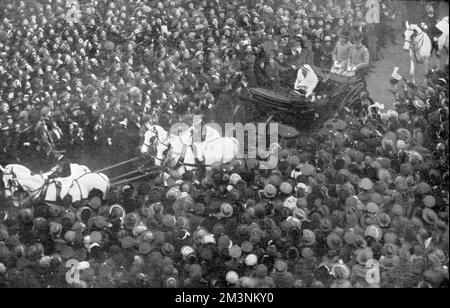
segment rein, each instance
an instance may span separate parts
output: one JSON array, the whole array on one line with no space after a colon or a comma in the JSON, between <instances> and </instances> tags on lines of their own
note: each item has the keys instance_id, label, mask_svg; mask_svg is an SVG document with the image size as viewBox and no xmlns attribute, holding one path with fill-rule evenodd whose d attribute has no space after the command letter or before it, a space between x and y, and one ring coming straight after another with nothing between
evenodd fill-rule
<instances>
[{"instance_id":1,"label":"rein","mask_svg":"<svg viewBox=\"0 0 450 308\"><path fill-rule=\"evenodd\" d=\"M417 33L414 37L414 39L411 45L411 49L415 52L416 51L421 49L419 48L422 48L424 42L425 36L425 32L421 31L423 32ZM415 41L416 37L417 38L421 41L417 42ZM416 47L418 48L414 48L414 44ZM420 39L419 37L420 35Z\"/></svg>"},{"instance_id":2,"label":"rein","mask_svg":"<svg viewBox=\"0 0 450 308\"><path fill-rule=\"evenodd\" d=\"M52 184L56 185L55 181L48 182L44 181L43 185L33 190L26 192L29 194L29 198L33 199L39 194L41 194L41 197L45 199L45 196L43 195L47 190L50 184ZM71 186L70 184L69 190L73 187L75 183L76 183L79 189L81 197L82 200L83 198L83 194L79 180L84 176L90 174L95 174L99 175L108 185L108 181L101 174L92 172L88 172L80 176L76 179L73 180ZM20 183L18 177L13 180L15 181L18 188L24 191L26 191L21 183Z\"/></svg>"},{"instance_id":3,"label":"rein","mask_svg":"<svg viewBox=\"0 0 450 308\"><path fill-rule=\"evenodd\" d=\"M107 179L106 179L99 173L89 172L84 174L83 174L77 178L73 180L71 186L70 184L69 190L73 187L75 183L76 183L80 192L80 199L83 200L83 193L79 181L82 177L87 175L94 174L99 175L105 182L105 183L109 184Z\"/></svg>"},{"instance_id":4,"label":"rein","mask_svg":"<svg viewBox=\"0 0 450 308\"><path fill-rule=\"evenodd\" d=\"M42 186L39 187L34 190L29 191L28 194L33 194L29 196L30 199L34 199L38 194L42 194L42 193L47 190L43 188L45 187L46 189L52 183L48 183L44 182ZM15 181L17 183L17 187L23 191L25 192L25 190L22 185L20 183L18 178L16 178ZM44 196L43 196L44 198L46 197Z\"/></svg>"}]
</instances>

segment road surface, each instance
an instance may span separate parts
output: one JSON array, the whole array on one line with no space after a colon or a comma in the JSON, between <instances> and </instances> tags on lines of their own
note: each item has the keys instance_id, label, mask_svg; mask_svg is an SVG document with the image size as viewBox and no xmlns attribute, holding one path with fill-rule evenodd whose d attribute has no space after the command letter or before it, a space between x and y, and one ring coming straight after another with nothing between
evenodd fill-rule
<instances>
[{"instance_id":1,"label":"road surface","mask_svg":"<svg viewBox=\"0 0 450 308\"><path fill-rule=\"evenodd\" d=\"M386 108L392 108L394 101L394 95L388 90L392 89L390 82L390 77L395 66L399 67L398 73L402 76L409 78L410 57L407 51L403 49L403 42L402 44L392 45L388 45L383 51L384 58L381 60L374 63L375 67L373 72L366 79L370 96L375 102L379 102L385 105ZM423 85L425 73L425 69L423 65L417 65L415 77L417 85ZM433 64L434 58L429 61Z\"/></svg>"}]
</instances>

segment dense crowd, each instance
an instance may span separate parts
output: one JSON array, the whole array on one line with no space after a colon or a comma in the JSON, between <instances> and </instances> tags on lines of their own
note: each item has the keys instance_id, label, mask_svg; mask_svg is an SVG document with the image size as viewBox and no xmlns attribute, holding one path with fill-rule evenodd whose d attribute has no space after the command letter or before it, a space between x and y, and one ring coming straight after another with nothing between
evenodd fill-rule
<instances>
[{"instance_id":1,"label":"dense crowd","mask_svg":"<svg viewBox=\"0 0 450 308\"><path fill-rule=\"evenodd\" d=\"M365 16L368 9L363 1L256 1L136 1L123 0L114 2L102 1L75 1L71 8L65 6L67 1L2 1L0 29L0 97L1 156L3 161L11 161L36 150L48 157L60 150L75 151L92 146L103 146L117 153L126 153L130 147L126 140L138 140L140 126L149 120L165 124L179 121L178 115L189 113L207 113L214 105L221 93L255 85L277 88L286 81L294 83L292 68L308 64L331 69L335 42L343 31L350 40L357 33L363 35L373 60L377 59L376 50L385 40L385 34L380 35L380 42L376 43L377 31L374 24L366 25ZM397 2L384 0L380 8L380 33L393 33Z\"/></svg>"},{"instance_id":2,"label":"dense crowd","mask_svg":"<svg viewBox=\"0 0 450 308\"><path fill-rule=\"evenodd\" d=\"M295 146L282 145L277 169L269 171L259 170L257 159L237 160L229 165L217 165L200 180L187 172L182 181L169 183L161 176L143 183L127 185L110 191L104 200L93 194L87 201L66 207L39 202L28 208L14 208L2 196L0 222L0 286L5 287L316 287L448 287L449 194L448 190L448 71L429 73L426 89L397 79L393 84L397 92L393 110L385 110L364 94L356 106L338 118L330 119L319 132L297 140ZM187 1L115 1L80 1L81 22L67 24L63 2L2 4L0 59L2 133L13 156L19 146L12 134L28 129L36 132L38 143L46 154L53 151L53 138L63 138L66 146L114 142L116 128L126 133L132 122L137 128L147 121L167 124L186 113L206 113L222 91L233 91L244 85L271 85L269 67L291 60L297 66L318 58L319 66L330 67L332 56L318 57L314 48L322 47L332 49L341 29L366 33L364 22L354 25L366 9L360 1L284 1L265 1ZM368 279L377 267L368 267L371 259L378 264L380 279ZM80 272L80 281L66 279L71 270ZM77 260L76 270L66 266L69 260ZM299 45L303 51L297 55L290 55Z\"/></svg>"},{"instance_id":3,"label":"dense crowd","mask_svg":"<svg viewBox=\"0 0 450 308\"><path fill-rule=\"evenodd\" d=\"M283 148L279 153L279 165L274 171L260 170L256 159L237 160L227 165L218 164L199 181L189 172L182 181L168 182L162 174L150 181L118 188L108 193L105 202L93 194L87 202L73 204L68 208L41 202L30 208L5 210L0 227L0 282L3 286L48 287L64 286L95 287L325 287L339 288L360 287L448 287L449 194L448 143L448 72L430 73L428 86L425 91L410 83L393 82L398 90L395 109L382 112L384 106L363 95L357 106L342 117L330 119L317 134L299 139L296 148ZM66 263L75 259L81 276L79 282L68 281Z\"/></svg>"}]
</instances>

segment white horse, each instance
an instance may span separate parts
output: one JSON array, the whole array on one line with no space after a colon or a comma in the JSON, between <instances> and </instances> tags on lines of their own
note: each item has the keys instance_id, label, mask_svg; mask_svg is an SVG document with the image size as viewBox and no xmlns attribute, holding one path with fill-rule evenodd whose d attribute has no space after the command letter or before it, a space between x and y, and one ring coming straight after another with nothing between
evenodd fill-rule
<instances>
[{"instance_id":1,"label":"white horse","mask_svg":"<svg viewBox=\"0 0 450 308\"><path fill-rule=\"evenodd\" d=\"M199 163L204 165L208 171L214 163L229 163L237 156L239 148L239 144L237 139L233 137L222 137L219 132L213 130L206 124L206 140L203 142L192 143L192 139L187 138L182 135L178 136L175 135L166 140L160 140L156 145L156 154L155 165L160 166L166 163L172 170L172 176L176 177L180 177L187 171L196 169L200 166Z\"/></svg>"},{"instance_id":2,"label":"white horse","mask_svg":"<svg viewBox=\"0 0 450 308\"><path fill-rule=\"evenodd\" d=\"M74 202L85 200L93 189L99 189L103 194L104 199L110 186L109 180L107 176L101 173L86 173L74 179L70 178L66 178L60 179L61 187L59 193L57 186L56 181L47 182L42 175L31 175L23 177L15 177L11 179L12 184L11 189L14 204L17 206L21 206L30 201L34 201L42 197L46 202L53 202L57 201L59 196L62 199L67 196L71 196L71 201ZM21 197L17 198L17 196L22 192L28 196L25 198Z\"/></svg>"},{"instance_id":3,"label":"white horse","mask_svg":"<svg viewBox=\"0 0 450 308\"><path fill-rule=\"evenodd\" d=\"M3 173L2 178L4 185L5 189L9 188L9 180L15 175L19 177L22 177L31 175L33 173L27 167L17 164L9 164L4 167L0 166L0 171Z\"/></svg>"},{"instance_id":4,"label":"white horse","mask_svg":"<svg viewBox=\"0 0 450 308\"><path fill-rule=\"evenodd\" d=\"M198 160L208 167L217 162L224 163L228 163L232 161L237 156L239 149L239 143L237 139L233 137L229 136L222 137L221 133L211 125L205 125L204 128L205 138L203 142L198 142L193 144L194 152Z\"/></svg>"},{"instance_id":5,"label":"white horse","mask_svg":"<svg viewBox=\"0 0 450 308\"><path fill-rule=\"evenodd\" d=\"M169 134L165 129L158 125L151 125L147 124L146 126L147 130L145 134L144 135L144 140L143 144L141 148L141 154L146 154L149 150L150 148L154 146L156 141L159 140L167 140Z\"/></svg>"},{"instance_id":6,"label":"white horse","mask_svg":"<svg viewBox=\"0 0 450 308\"><path fill-rule=\"evenodd\" d=\"M4 167L0 166L0 170L3 174L2 178L4 185L5 190L10 191L10 180L14 177L20 178L29 176L33 175L33 172L25 166L17 164L9 164ZM74 163L70 163L71 175L67 178L73 178L71 179L77 178L84 174L92 172L87 166ZM47 172L41 174L45 179L56 170L57 166ZM59 180L62 178L58 178L55 180ZM8 194L8 192L5 193Z\"/></svg>"},{"instance_id":7,"label":"white horse","mask_svg":"<svg viewBox=\"0 0 450 308\"><path fill-rule=\"evenodd\" d=\"M436 28L438 28L442 33L438 39L437 41L438 45L438 52L440 57L440 61L438 61L439 67L440 69L442 66L442 64L447 65L449 64L449 16L445 17L436 24Z\"/></svg>"},{"instance_id":8,"label":"white horse","mask_svg":"<svg viewBox=\"0 0 450 308\"><path fill-rule=\"evenodd\" d=\"M418 26L413 24L411 26L406 20L406 29L404 35L404 49L409 51L411 61L410 64L410 75L414 83L415 81L414 77L415 69L415 65L419 63L424 63L426 71L428 71L429 65L429 60L431 55L432 45L431 40L427 34Z\"/></svg>"}]
</instances>

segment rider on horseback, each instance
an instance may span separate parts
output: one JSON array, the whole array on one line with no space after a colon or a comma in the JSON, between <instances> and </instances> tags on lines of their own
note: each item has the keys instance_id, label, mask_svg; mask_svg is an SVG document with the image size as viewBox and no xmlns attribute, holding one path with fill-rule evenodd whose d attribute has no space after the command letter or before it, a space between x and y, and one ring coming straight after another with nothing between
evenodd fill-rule
<instances>
[{"instance_id":1,"label":"rider on horseback","mask_svg":"<svg viewBox=\"0 0 450 308\"><path fill-rule=\"evenodd\" d=\"M47 177L47 180L58 178L62 178L69 177L71 174L71 169L69 160L63 156L61 156L56 167L56 170L51 174Z\"/></svg>"},{"instance_id":2,"label":"rider on horseback","mask_svg":"<svg viewBox=\"0 0 450 308\"><path fill-rule=\"evenodd\" d=\"M431 40L432 48L431 53L432 55L435 50L437 54L439 52L438 39L439 37L442 33L442 31L436 27L436 25L439 21L435 13L433 6L430 4L426 4L425 9L425 14L422 19L423 19L423 22L421 22L420 26L423 31L428 35Z\"/></svg>"}]
</instances>

